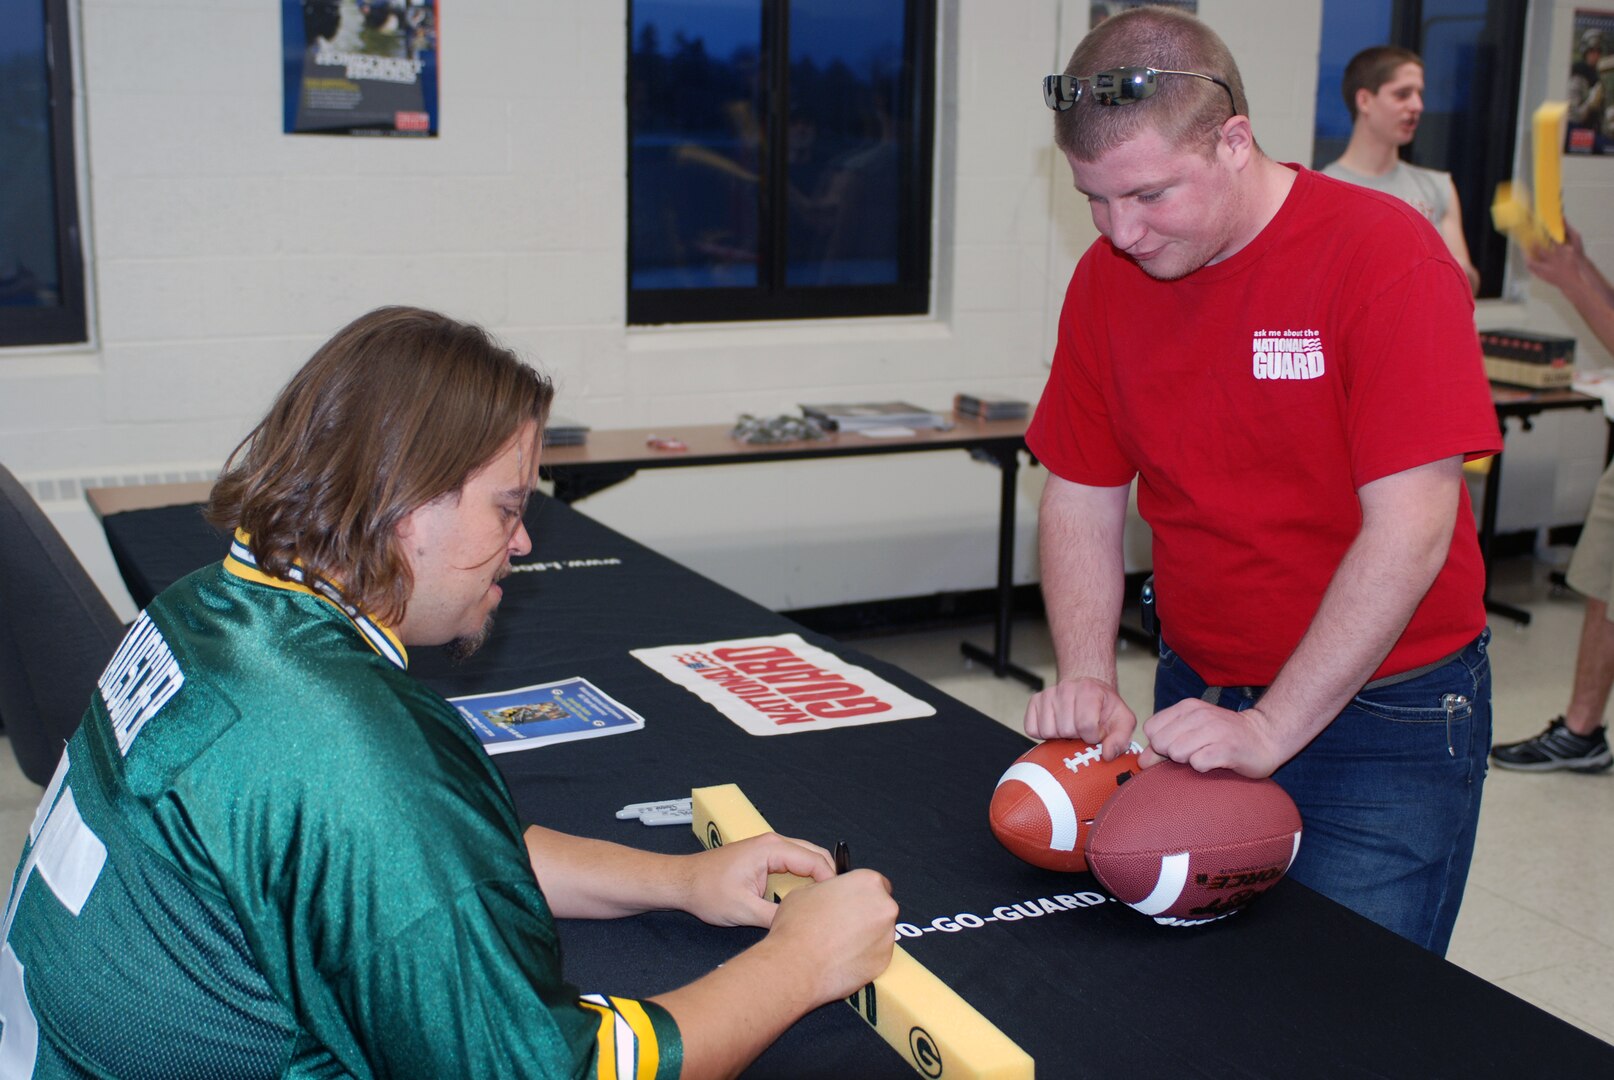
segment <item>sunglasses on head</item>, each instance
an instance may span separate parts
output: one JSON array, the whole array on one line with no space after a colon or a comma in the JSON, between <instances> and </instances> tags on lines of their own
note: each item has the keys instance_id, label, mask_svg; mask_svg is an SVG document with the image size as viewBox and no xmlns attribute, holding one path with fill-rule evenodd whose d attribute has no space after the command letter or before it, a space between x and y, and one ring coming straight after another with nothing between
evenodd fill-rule
<instances>
[{"instance_id":1,"label":"sunglasses on head","mask_svg":"<svg viewBox=\"0 0 1614 1080\"><path fill-rule=\"evenodd\" d=\"M1049 108L1059 112L1070 110L1082 96L1084 82L1088 84L1097 105L1127 105L1152 96L1158 88L1157 76L1164 74L1179 74L1202 79L1220 86L1227 94L1236 116L1238 109L1229 85L1220 78L1196 72L1129 66L1101 71L1091 76L1076 76L1060 74L1048 74L1043 81L1044 99Z\"/></svg>"}]
</instances>

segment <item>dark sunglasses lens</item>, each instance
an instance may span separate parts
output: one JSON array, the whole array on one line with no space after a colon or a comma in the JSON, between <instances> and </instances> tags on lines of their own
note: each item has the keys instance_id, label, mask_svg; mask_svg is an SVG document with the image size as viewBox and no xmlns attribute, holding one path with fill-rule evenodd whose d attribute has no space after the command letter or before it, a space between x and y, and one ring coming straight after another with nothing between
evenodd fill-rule
<instances>
[{"instance_id":1,"label":"dark sunglasses lens","mask_svg":"<svg viewBox=\"0 0 1614 1080\"><path fill-rule=\"evenodd\" d=\"M1045 77L1043 81L1045 104L1051 109L1058 111L1066 111L1074 105L1075 100L1074 87L1066 85L1069 81L1067 76L1053 74Z\"/></svg>"},{"instance_id":2,"label":"dark sunglasses lens","mask_svg":"<svg viewBox=\"0 0 1614 1080\"><path fill-rule=\"evenodd\" d=\"M1108 70L1098 73L1094 78L1093 90L1098 103L1109 105L1128 104L1149 97L1156 90L1156 79L1153 71L1147 68L1131 67Z\"/></svg>"}]
</instances>

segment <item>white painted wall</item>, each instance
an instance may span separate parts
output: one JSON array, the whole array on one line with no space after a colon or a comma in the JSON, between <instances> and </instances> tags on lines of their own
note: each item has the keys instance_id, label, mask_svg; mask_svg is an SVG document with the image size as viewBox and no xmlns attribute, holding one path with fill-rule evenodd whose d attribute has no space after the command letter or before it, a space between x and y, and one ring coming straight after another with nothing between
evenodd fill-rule
<instances>
[{"instance_id":1,"label":"white painted wall","mask_svg":"<svg viewBox=\"0 0 1614 1080\"><path fill-rule=\"evenodd\" d=\"M1527 163L1530 145L1527 129L1531 112L1545 99L1564 100L1573 42L1573 15L1576 8L1597 7L1572 0L1537 0L1531 8L1529 62L1521 104L1520 161ZM1565 157L1563 183L1566 218L1582 233L1588 255L1607 274L1614 275L1614 158ZM1597 342L1558 291L1521 273L1516 280L1516 297L1522 304L1522 326L1546 332L1577 336L1577 365L1591 369L1614 368L1614 357ZM1514 310L1496 313L1511 318Z\"/></svg>"},{"instance_id":2,"label":"white painted wall","mask_svg":"<svg viewBox=\"0 0 1614 1080\"><path fill-rule=\"evenodd\" d=\"M430 141L281 135L278 5L257 0L77 0L78 60L82 71L84 218L90 241L95 346L68 350L0 350L0 459L26 480L215 469L289 375L336 327L378 303L417 303L485 323L557 378L561 411L597 427L731 421L736 414L792 411L801 400L899 397L940 408L961 388L1038 395L1067 274L1095 233L1054 152L1037 82L1062 64L1087 26L1085 0L942 0L934 316L924 318L631 330L624 326L625 220L625 5L621 0L447 0L444 16L441 137ZM593 515L772 607L798 607L984 587L994 581L997 473L961 454L648 473L582 504ZM1202 0L1200 13L1226 37L1245 72L1259 141L1275 158L1309 161L1320 5L1316 1ZM1614 267L1614 224L1604 210L1614 164L1575 162L1569 174L1569 210L1604 266ZM112 596L121 592L93 525L73 501L48 506ZM1027 469L1021 482L1018 579L1035 581L1034 524L1041 474ZM1534 289L1495 321L1546 326L1562 312ZM1571 2L1547 5L1554 35L1566 35Z\"/></svg>"},{"instance_id":3,"label":"white painted wall","mask_svg":"<svg viewBox=\"0 0 1614 1080\"><path fill-rule=\"evenodd\" d=\"M1527 432L1511 421L1507 433L1507 458L1497 528L1506 531L1581 523L1603 465L1608 430L1601 415L1576 411L1542 415ZM1528 16L1525 69L1520 99L1520 121L1516 150L1516 174L1528 183L1531 146L1529 129L1531 114L1545 100L1564 100L1569 70L1574 9L1587 6L1574 0L1536 0ZM1577 367L1591 372L1614 367L1614 357L1599 343L1555 288L1530 278L1514 250L1507 299L1479 303L1476 321L1481 328L1518 327L1577 338ZM1582 234L1588 254L1607 273L1614 274L1614 158L1565 158L1563 180L1566 215Z\"/></svg>"}]
</instances>

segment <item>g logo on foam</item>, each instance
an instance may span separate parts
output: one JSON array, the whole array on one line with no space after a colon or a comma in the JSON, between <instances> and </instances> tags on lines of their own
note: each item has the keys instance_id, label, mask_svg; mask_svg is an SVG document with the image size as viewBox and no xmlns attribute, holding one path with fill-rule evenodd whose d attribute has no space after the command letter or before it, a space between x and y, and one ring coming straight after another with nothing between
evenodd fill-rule
<instances>
[{"instance_id":1,"label":"g logo on foam","mask_svg":"<svg viewBox=\"0 0 1614 1080\"><path fill-rule=\"evenodd\" d=\"M940 1051L932 1036L921 1027L915 1026L910 1030L909 1037L910 1057L921 1074L934 1080L942 1075L944 1066Z\"/></svg>"}]
</instances>

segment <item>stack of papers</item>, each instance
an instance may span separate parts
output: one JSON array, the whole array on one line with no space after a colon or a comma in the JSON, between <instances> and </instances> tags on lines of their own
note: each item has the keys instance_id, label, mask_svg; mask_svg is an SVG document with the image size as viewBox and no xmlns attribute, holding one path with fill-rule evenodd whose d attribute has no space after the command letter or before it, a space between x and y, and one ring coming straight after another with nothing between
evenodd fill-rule
<instances>
[{"instance_id":1,"label":"stack of papers","mask_svg":"<svg viewBox=\"0 0 1614 1080\"><path fill-rule=\"evenodd\" d=\"M548 446L568 446L585 444L589 429L587 426L568 418L552 415L548 419L544 432L544 443Z\"/></svg>"},{"instance_id":2,"label":"stack of papers","mask_svg":"<svg viewBox=\"0 0 1614 1080\"><path fill-rule=\"evenodd\" d=\"M944 429L949 426L948 418L905 402L877 402L848 404L801 404L800 408L805 416L819 421L827 427L844 431L855 432L875 428L903 427Z\"/></svg>"},{"instance_id":3,"label":"stack of papers","mask_svg":"<svg viewBox=\"0 0 1614 1080\"><path fill-rule=\"evenodd\" d=\"M955 395L954 408L959 415L988 420L1009 419L1023 419L1029 414L1029 403L1023 400L999 394L973 394L961 392Z\"/></svg>"}]
</instances>

